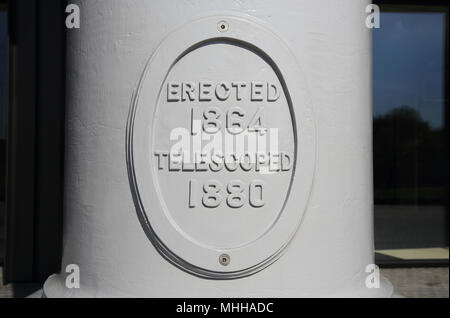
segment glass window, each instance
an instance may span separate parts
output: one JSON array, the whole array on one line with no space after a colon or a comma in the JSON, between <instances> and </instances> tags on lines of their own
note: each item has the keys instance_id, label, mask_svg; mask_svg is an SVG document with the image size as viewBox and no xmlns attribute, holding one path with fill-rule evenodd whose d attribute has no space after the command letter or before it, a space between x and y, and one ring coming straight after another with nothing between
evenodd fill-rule
<instances>
[{"instance_id":1,"label":"glass window","mask_svg":"<svg viewBox=\"0 0 450 318\"><path fill-rule=\"evenodd\" d=\"M446 125L445 117L446 111L446 27L448 12L407 11L381 12L381 28L373 30L373 100L375 228L375 246L378 252L377 258L387 261L424 260L448 260L448 210L447 206L448 196L446 188L448 184Z\"/></svg>"}]
</instances>

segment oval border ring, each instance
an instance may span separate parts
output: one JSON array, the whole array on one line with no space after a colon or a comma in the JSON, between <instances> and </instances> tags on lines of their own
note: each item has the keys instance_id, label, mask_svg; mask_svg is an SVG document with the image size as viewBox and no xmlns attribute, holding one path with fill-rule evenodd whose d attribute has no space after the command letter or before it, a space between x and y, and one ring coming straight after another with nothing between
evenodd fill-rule
<instances>
[{"instance_id":1,"label":"oval border ring","mask_svg":"<svg viewBox=\"0 0 450 318\"><path fill-rule=\"evenodd\" d=\"M286 250L299 228L308 204L313 181L316 156L316 136L313 111L306 83L302 75L301 69L295 57L281 39L260 21L248 15L231 13L206 17L187 23L171 33L163 40L147 63L134 93L128 116L126 135L126 159L129 182L138 218L148 238L162 257L178 268L193 275L207 279L237 279L255 274L278 260ZM165 216L161 194L158 191L156 171L148 151L153 149L153 123L163 83L174 65L185 55L206 43L214 41L225 41L244 46L263 55L273 68L281 82L289 105L294 131L295 153L295 165L288 195L283 210L274 226L262 237L248 245L234 250L210 250L185 239ZM223 253L232 254L233 262L225 268L217 262L217 256ZM218 21L226 21L230 28L225 32L220 32L217 28Z\"/></svg>"}]
</instances>

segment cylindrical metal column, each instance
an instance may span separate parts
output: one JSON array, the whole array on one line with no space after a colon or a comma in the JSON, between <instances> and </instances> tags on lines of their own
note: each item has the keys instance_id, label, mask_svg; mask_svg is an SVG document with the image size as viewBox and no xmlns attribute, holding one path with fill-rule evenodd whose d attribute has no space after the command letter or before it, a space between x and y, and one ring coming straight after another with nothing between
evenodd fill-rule
<instances>
[{"instance_id":1,"label":"cylindrical metal column","mask_svg":"<svg viewBox=\"0 0 450 318\"><path fill-rule=\"evenodd\" d=\"M45 296L234 297L283 297L336 296L387 297L392 295L392 285L382 278L380 288L368 288L366 266L374 262L373 236L371 66L371 30L365 26L367 0L235 1L206 0L184 1L111 0L97 1L72 1L80 6L81 28L68 31L67 98L64 249L62 273L49 278L44 287ZM65 284L65 269L68 264L77 264L80 270L80 289L69 289ZM215 156L197 156L196 147L208 154L231 145L232 150ZM249 149L254 141L258 150Z\"/></svg>"}]
</instances>

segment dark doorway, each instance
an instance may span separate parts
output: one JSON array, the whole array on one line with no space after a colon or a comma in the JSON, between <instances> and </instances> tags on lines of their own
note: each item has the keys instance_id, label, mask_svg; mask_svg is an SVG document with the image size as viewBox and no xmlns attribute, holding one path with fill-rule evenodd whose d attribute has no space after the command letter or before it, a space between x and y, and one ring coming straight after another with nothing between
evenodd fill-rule
<instances>
[{"instance_id":1,"label":"dark doorway","mask_svg":"<svg viewBox=\"0 0 450 318\"><path fill-rule=\"evenodd\" d=\"M0 237L3 249L3 283L41 283L51 274L60 270L62 235L62 202L63 166L65 62L65 36L64 17L65 1L53 0L22 0L6 1L1 1L0 30L0 80L2 84L0 111L1 181L2 217L2 229ZM7 98L2 93L5 89Z\"/></svg>"}]
</instances>

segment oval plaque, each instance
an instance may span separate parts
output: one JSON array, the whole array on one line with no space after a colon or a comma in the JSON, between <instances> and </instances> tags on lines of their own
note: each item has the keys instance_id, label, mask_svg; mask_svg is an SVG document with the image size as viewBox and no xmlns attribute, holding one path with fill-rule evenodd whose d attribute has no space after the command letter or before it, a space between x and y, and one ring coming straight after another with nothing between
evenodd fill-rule
<instances>
[{"instance_id":1,"label":"oval plaque","mask_svg":"<svg viewBox=\"0 0 450 318\"><path fill-rule=\"evenodd\" d=\"M221 279L233 279L253 274L274 262L286 249L300 224L308 199L314 171L315 136L312 112L299 68L294 59L278 38L248 17L232 16L204 18L184 26L167 37L159 47L148 63L133 100L128 122L127 141L127 162L132 192L140 221L147 235L161 255L181 269L204 278Z\"/></svg>"}]
</instances>

